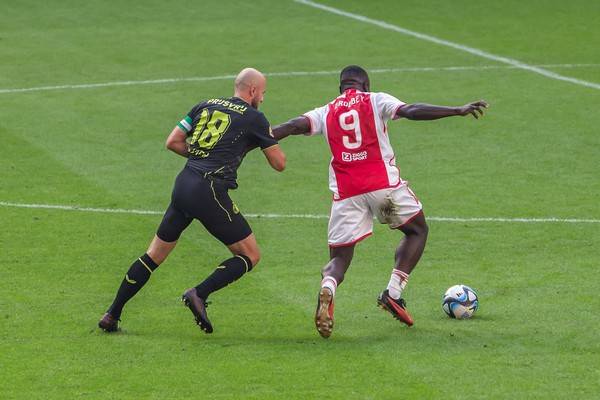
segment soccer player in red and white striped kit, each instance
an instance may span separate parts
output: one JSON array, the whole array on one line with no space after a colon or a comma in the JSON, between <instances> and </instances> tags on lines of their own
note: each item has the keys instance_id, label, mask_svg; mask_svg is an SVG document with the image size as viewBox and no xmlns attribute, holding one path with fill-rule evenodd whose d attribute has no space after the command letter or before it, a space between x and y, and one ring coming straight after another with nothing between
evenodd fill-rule
<instances>
[{"instance_id":1,"label":"soccer player in red and white striped kit","mask_svg":"<svg viewBox=\"0 0 600 400\"><path fill-rule=\"evenodd\" d=\"M340 95L329 103L273 128L273 136L279 140L291 135L324 135L330 148L332 155L329 171L329 185L333 198L328 230L328 240L330 251L330 260L322 271L322 279L315 319L316 328L322 337L327 338L332 334L334 299L337 287L343 280L352 260L356 243L372 234L374 216L392 229L398 229L405 234L395 253L395 263L387 288L377 297L378 304L403 323L411 326L413 321L401 296L410 274L422 255L428 234L428 228L420 202L400 175L393 149L388 136L387 121L403 118L414 120L432 120L447 117L473 115L476 119L487 105L486 101L477 101L458 107L447 107L424 104L407 104L388 94L380 92L370 92L370 82L367 72L359 66L351 65L342 70L340 76Z\"/></svg>"}]
</instances>

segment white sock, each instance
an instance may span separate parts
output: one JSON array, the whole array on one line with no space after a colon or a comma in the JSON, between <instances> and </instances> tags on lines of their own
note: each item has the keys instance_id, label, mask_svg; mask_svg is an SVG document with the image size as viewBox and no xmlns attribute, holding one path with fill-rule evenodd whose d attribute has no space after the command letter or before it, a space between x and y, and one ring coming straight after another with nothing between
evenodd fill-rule
<instances>
[{"instance_id":1,"label":"white sock","mask_svg":"<svg viewBox=\"0 0 600 400\"><path fill-rule=\"evenodd\" d=\"M336 289L338 284L335 278L334 278L330 276L327 276L322 279L321 286L323 288L327 288L331 291L333 296L335 296Z\"/></svg>"},{"instance_id":2,"label":"white sock","mask_svg":"<svg viewBox=\"0 0 600 400\"><path fill-rule=\"evenodd\" d=\"M398 299L400 298L405 287L408 281L409 275L397 269L393 269L387 288L389 295L394 299Z\"/></svg>"}]
</instances>

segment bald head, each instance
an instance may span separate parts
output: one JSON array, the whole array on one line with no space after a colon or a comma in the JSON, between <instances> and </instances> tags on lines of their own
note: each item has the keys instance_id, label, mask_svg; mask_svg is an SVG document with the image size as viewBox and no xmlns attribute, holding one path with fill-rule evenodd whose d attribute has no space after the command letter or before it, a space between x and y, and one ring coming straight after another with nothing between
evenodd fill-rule
<instances>
[{"instance_id":1,"label":"bald head","mask_svg":"<svg viewBox=\"0 0 600 400\"><path fill-rule=\"evenodd\" d=\"M253 68L245 68L241 71L240 71L235 80L235 89L242 88L248 86L257 86L261 82L267 81L262 73L257 70Z\"/></svg>"},{"instance_id":2,"label":"bald head","mask_svg":"<svg viewBox=\"0 0 600 400\"><path fill-rule=\"evenodd\" d=\"M261 72L253 68L245 68L236 76L234 89L235 91L234 96L238 97L250 104L255 108L258 108L259 104L262 103L266 89L266 78Z\"/></svg>"}]
</instances>

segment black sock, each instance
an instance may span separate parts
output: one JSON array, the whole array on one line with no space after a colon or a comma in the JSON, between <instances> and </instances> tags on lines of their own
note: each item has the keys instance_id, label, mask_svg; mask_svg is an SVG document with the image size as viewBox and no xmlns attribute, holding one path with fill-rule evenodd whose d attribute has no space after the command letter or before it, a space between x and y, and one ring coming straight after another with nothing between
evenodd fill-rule
<instances>
[{"instance_id":1,"label":"black sock","mask_svg":"<svg viewBox=\"0 0 600 400\"><path fill-rule=\"evenodd\" d=\"M145 253L132 264L127 273L119 288L114 301L107 312L117 319L120 318L121 313L125 303L131 299L146 283L149 279L152 272L159 266Z\"/></svg>"},{"instance_id":2,"label":"black sock","mask_svg":"<svg viewBox=\"0 0 600 400\"><path fill-rule=\"evenodd\" d=\"M252 269L252 264L249 258L244 255L237 255L222 262L217 269L201 283L196 288L198 296L206 300L211 293L223 288L224 287L240 278L244 274Z\"/></svg>"}]
</instances>

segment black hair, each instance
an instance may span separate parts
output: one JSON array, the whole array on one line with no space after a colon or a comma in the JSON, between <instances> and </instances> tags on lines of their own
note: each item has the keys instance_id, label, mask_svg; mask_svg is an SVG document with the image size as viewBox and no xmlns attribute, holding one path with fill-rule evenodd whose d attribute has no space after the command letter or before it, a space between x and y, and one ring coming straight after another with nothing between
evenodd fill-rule
<instances>
[{"instance_id":1,"label":"black hair","mask_svg":"<svg viewBox=\"0 0 600 400\"><path fill-rule=\"evenodd\" d=\"M349 65L342 69L340 73L340 94L349 87L356 87L357 84L362 86L361 90L368 90L369 78L367 72L361 67L357 65Z\"/></svg>"}]
</instances>

